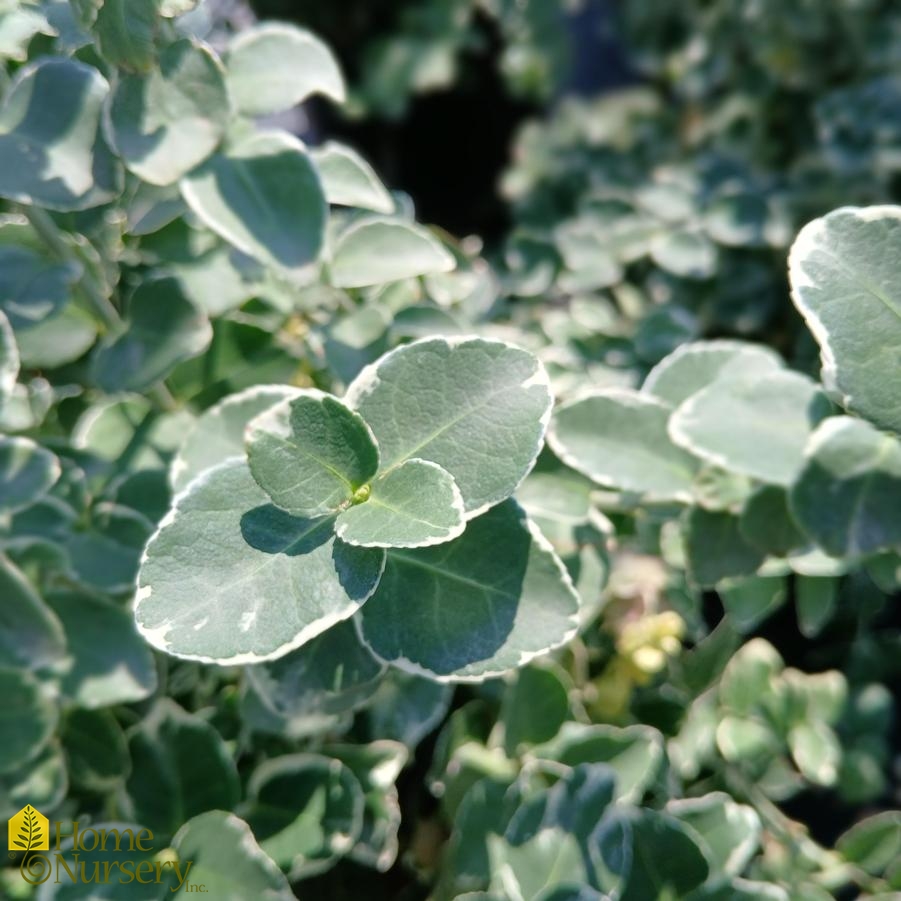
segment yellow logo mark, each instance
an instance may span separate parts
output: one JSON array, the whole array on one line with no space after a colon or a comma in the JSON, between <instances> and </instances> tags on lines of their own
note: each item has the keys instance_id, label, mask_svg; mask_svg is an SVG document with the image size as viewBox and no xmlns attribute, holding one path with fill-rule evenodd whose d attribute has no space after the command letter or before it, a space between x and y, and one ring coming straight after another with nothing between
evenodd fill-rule
<instances>
[{"instance_id":1,"label":"yellow logo mark","mask_svg":"<svg viewBox=\"0 0 901 901\"><path fill-rule=\"evenodd\" d=\"M27 805L8 821L8 847L9 851L29 852L43 850L49 850L49 820L31 805Z\"/></svg>"}]
</instances>

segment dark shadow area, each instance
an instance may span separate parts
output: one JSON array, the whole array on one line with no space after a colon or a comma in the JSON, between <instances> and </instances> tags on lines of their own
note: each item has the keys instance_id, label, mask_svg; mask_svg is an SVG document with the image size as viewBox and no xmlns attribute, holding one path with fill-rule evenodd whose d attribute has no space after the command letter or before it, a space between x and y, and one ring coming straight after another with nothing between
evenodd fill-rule
<instances>
[{"instance_id":1,"label":"dark shadow area","mask_svg":"<svg viewBox=\"0 0 901 901\"><path fill-rule=\"evenodd\" d=\"M323 517L316 519L307 519L293 516L271 504L265 504L252 509L242 515L240 525L243 538L252 547L265 553L297 556L310 553L330 540L333 533L333 517Z\"/></svg>"}]
</instances>

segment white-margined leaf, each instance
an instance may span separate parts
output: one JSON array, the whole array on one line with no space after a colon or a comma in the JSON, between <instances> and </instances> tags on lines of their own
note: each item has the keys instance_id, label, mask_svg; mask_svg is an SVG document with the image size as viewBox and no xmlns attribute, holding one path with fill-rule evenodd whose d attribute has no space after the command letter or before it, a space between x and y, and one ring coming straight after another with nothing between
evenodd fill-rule
<instances>
[{"instance_id":1,"label":"white-margined leaf","mask_svg":"<svg viewBox=\"0 0 901 901\"><path fill-rule=\"evenodd\" d=\"M0 409L11 395L19 374L20 361L14 333L8 319L4 313L0 310Z\"/></svg>"},{"instance_id":2,"label":"white-margined leaf","mask_svg":"<svg viewBox=\"0 0 901 901\"><path fill-rule=\"evenodd\" d=\"M567 573L549 544L514 501L505 502L470 522L461 537L436 547L388 551L385 571L377 591L363 609L360 619L363 639L380 659L406 670L442 681L478 681L514 669L568 641L576 631L579 602Z\"/></svg>"},{"instance_id":3,"label":"white-margined leaf","mask_svg":"<svg viewBox=\"0 0 901 901\"><path fill-rule=\"evenodd\" d=\"M328 47L308 31L283 23L265 23L243 31L232 40L227 53L227 83L230 95L238 111L251 116L269 115L287 110L314 94L321 94L339 103L345 100L344 81L338 64Z\"/></svg>"},{"instance_id":4,"label":"white-margined leaf","mask_svg":"<svg viewBox=\"0 0 901 901\"><path fill-rule=\"evenodd\" d=\"M269 759L258 766L248 784L247 820L264 851L294 880L306 877L325 870L350 851L360 834L363 826L364 802L363 789L351 770L338 760L314 754L297 754Z\"/></svg>"},{"instance_id":5,"label":"white-margined leaf","mask_svg":"<svg viewBox=\"0 0 901 901\"><path fill-rule=\"evenodd\" d=\"M326 198L330 204L361 208L385 214L393 213L395 206L394 201L368 162L353 149L337 142L329 141L311 152L320 174Z\"/></svg>"},{"instance_id":6,"label":"white-margined leaf","mask_svg":"<svg viewBox=\"0 0 901 901\"><path fill-rule=\"evenodd\" d=\"M412 458L432 461L450 473L460 490L468 519L511 495L533 465L542 446L552 401L545 370L532 354L506 342L471 338L430 338L398 348L364 369L347 390L346 401L366 419L378 442L382 469L391 469Z\"/></svg>"},{"instance_id":7,"label":"white-margined leaf","mask_svg":"<svg viewBox=\"0 0 901 901\"><path fill-rule=\"evenodd\" d=\"M22 669L0 667L0 694L3 698L4 737L0 745L0 773L6 773L22 766L37 755L50 739L56 727L58 716L57 706L51 698L50 693L34 675Z\"/></svg>"},{"instance_id":8,"label":"white-margined leaf","mask_svg":"<svg viewBox=\"0 0 901 901\"><path fill-rule=\"evenodd\" d=\"M847 417L836 417L825 420L811 436L805 452L805 463L790 493L791 512L806 534L829 554L836 557L861 555L901 545L901 444L895 437L880 432L867 422Z\"/></svg>"},{"instance_id":9,"label":"white-margined leaf","mask_svg":"<svg viewBox=\"0 0 901 901\"><path fill-rule=\"evenodd\" d=\"M712 382L722 374L736 375L746 372L762 372L781 368L782 364L777 354L766 347L744 342L723 339L714 341L692 342L681 345L657 364L649 373L642 386L642 393L650 394L675 407Z\"/></svg>"},{"instance_id":10,"label":"white-margined leaf","mask_svg":"<svg viewBox=\"0 0 901 901\"><path fill-rule=\"evenodd\" d=\"M249 422L257 416L285 399L297 396L301 390L290 386L272 385L257 385L243 391L230 395L206 410L197 418L185 437L172 462L170 472L170 483L175 491L181 491L197 475L233 457L243 457L245 453L244 444L245 430Z\"/></svg>"},{"instance_id":11,"label":"white-margined leaf","mask_svg":"<svg viewBox=\"0 0 901 901\"><path fill-rule=\"evenodd\" d=\"M421 547L443 543L461 534L465 525L465 512L462 497L452 476L436 463L413 458L381 475L372 482L370 496L365 502L351 506L341 512L336 522L336 535L349 544L367 547Z\"/></svg>"},{"instance_id":12,"label":"white-margined leaf","mask_svg":"<svg viewBox=\"0 0 901 901\"><path fill-rule=\"evenodd\" d=\"M37 670L44 669L64 656L66 647L64 631L60 622L27 580L22 572L5 556L0 555L0 598L4 599L0 607L0 666L20 667Z\"/></svg>"},{"instance_id":13,"label":"white-margined leaf","mask_svg":"<svg viewBox=\"0 0 901 901\"><path fill-rule=\"evenodd\" d=\"M65 664L60 667L62 695L83 708L98 708L138 701L148 697L156 688L157 676L152 652L138 633L129 611L102 596L80 591L56 591L47 595L47 601L62 624L66 637L68 656Z\"/></svg>"},{"instance_id":14,"label":"white-margined leaf","mask_svg":"<svg viewBox=\"0 0 901 901\"><path fill-rule=\"evenodd\" d=\"M319 715L335 715L354 709L367 701L381 683L385 668L360 641L355 625L349 621L343 621L330 628L301 647L276 660L247 667L245 671L249 682L263 703L277 715L289 719Z\"/></svg>"},{"instance_id":15,"label":"white-margined leaf","mask_svg":"<svg viewBox=\"0 0 901 901\"><path fill-rule=\"evenodd\" d=\"M245 138L217 153L182 179L181 191L190 208L208 227L238 249L263 263L293 272L299 272L316 260L322 247L328 207L317 171L304 146L299 140L283 132L260 132Z\"/></svg>"},{"instance_id":16,"label":"white-margined leaf","mask_svg":"<svg viewBox=\"0 0 901 901\"><path fill-rule=\"evenodd\" d=\"M724 469L777 485L788 486L800 470L807 439L817 424L831 412L829 403L816 383L799 373L778 370L760 374L724 375L679 405L670 420L669 433L675 443L686 450Z\"/></svg>"},{"instance_id":17,"label":"white-margined leaf","mask_svg":"<svg viewBox=\"0 0 901 901\"><path fill-rule=\"evenodd\" d=\"M354 288L381 284L408 278L450 271L457 266L453 257L424 227L403 221L373 216L354 223L335 241L329 266L330 280L335 287Z\"/></svg>"},{"instance_id":18,"label":"white-margined leaf","mask_svg":"<svg viewBox=\"0 0 901 901\"><path fill-rule=\"evenodd\" d=\"M845 407L886 428L901 432L901 383L897 376L897 349L901 340L901 290L898 277L897 251L901 246L901 206L877 206L865 208L844 207L806 225L797 237L790 252L789 271L793 299L820 346L823 380L827 389L836 391Z\"/></svg>"},{"instance_id":19,"label":"white-margined leaf","mask_svg":"<svg viewBox=\"0 0 901 901\"><path fill-rule=\"evenodd\" d=\"M43 497L58 479L61 472L60 463L56 456L30 439L22 437L8 437L0 435L0 513L9 513L26 507Z\"/></svg>"},{"instance_id":20,"label":"white-margined leaf","mask_svg":"<svg viewBox=\"0 0 901 901\"><path fill-rule=\"evenodd\" d=\"M376 588L384 563L384 551L347 546L333 536L333 518L298 519L273 506L254 480L244 460L232 460L201 475L175 500L174 506L148 544L139 575L135 614L141 631L150 643L172 655L219 664L252 663L281 657L357 611Z\"/></svg>"},{"instance_id":21,"label":"white-margined leaf","mask_svg":"<svg viewBox=\"0 0 901 901\"><path fill-rule=\"evenodd\" d=\"M278 507L296 516L316 517L334 513L357 500L356 495L376 474L379 468L379 451L369 427L360 415L332 396L313 390L305 390L258 415L247 427L246 438L247 458L252 476Z\"/></svg>"},{"instance_id":22,"label":"white-margined leaf","mask_svg":"<svg viewBox=\"0 0 901 901\"><path fill-rule=\"evenodd\" d=\"M178 280L170 277L143 280L129 300L127 317L120 333L112 336L99 346L92 359L92 373L95 381L102 389L112 392L144 390L165 378L176 364L199 355L207 349L213 336L212 327L205 314L186 297Z\"/></svg>"},{"instance_id":23,"label":"white-margined leaf","mask_svg":"<svg viewBox=\"0 0 901 901\"><path fill-rule=\"evenodd\" d=\"M652 501L691 500L693 481L699 465L696 457L674 444L666 431L672 408L651 396L624 389L608 389L578 399L557 408L548 438L549 445L566 464L601 484L616 489L644 494Z\"/></svg>"},{"instance_id":24,"label":"white-margined leaf","mask_svg":"<svg viewBox=\"0 0 901 901\"><path fill-rule=\"evenodd\" d=\"M211 897L232 901L240 899L258 898L267 901L295 901L296 897L284 875L270 857L263 852L249 826L235 815L221 810L211 810L190 819L176 834L172 844L181 861L192 860L191 883L205 886Z\"/></svg>"},{"instance_id":25,"label":"white-margined leaf","mask_svg":"<svg viewBox=\"0 0 901 901\"><path fill-rule=\"evenodd\" d=\"M156 185L172 184L209 156L217 147L225 132L230 112L221 64L211 51L199 44L185 39L171 44L161 52L158 65L146 74L123 74L115 85L106 108L106 134L128 169L144 181Z\"/></svg>"},{"instance_id":26,"label":"white-margined leaf","mask_svg":"<svg viewBox=\"0 0 901 901\"><path fill-rule=\"evenodd\" d=\"M96 69L72 59L45 58L20 68L0 107L0 197L61 211L86 209L110 201L121 189L121 170L100 135L101 109L110 87Z\"/></svg>"}]
</instances>

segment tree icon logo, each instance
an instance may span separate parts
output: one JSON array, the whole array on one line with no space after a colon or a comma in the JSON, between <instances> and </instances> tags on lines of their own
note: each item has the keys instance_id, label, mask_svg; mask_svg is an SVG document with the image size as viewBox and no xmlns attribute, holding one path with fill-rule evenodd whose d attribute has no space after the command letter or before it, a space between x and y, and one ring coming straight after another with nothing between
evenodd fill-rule
<instances>
[{"instance_id":1,"label":"tree icon logo","mask_svg":"<svg viewBox=\"0 0 901 901\"><path fill-rule=\"evenodd\" d=\"M33 885L46 881L50 874L50 863L46 858L33 854L38 851L49 850L49 820L31 805L27 805L8 821L8 847L11 857L15 856L16 852L23 853L20 870L24 879Z\"/></svg>"}]
</instances>

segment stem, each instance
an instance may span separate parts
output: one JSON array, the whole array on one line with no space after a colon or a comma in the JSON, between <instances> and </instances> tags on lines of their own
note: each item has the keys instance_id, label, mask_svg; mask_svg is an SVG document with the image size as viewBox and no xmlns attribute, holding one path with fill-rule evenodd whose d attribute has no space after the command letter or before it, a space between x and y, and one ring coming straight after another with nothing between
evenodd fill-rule
<instances>
[{"instance_id":1,"label":"stem","mask_svg":"<svg viewBox=\"0 0 901 901\"><path fill-rule=\"evenodd\" d=\"M76 250L65 240L63 233L46 211L32 206L24 206L22 210L29 223L53 256L61 262L77 263L81 271L79 283L86 298L97 316L103 323L107 330L116 331L122 328L123 322L117 310L103 292L89 267L80 259ZM160 383L148 389L148 394L162 409L171 410L176 408L176 401L164 383Z\"/></svg>"},{"instance_id":2,"label":"stem","mask_svg":"<svg viewBox=\"0 0 901 901\"><path fill-rule=\"evenodd\" d=\"M72 248L65 240L61 231L45 211L35 207L24 207L24 213L32 227L55 257L64 262L79 262L81 270L80 284L85 295L95 312L107 328L112 330L121 326L122 321L116 309L100 289L95 279L88 269L77 257Z\"/></svg>"}]
</instances>

